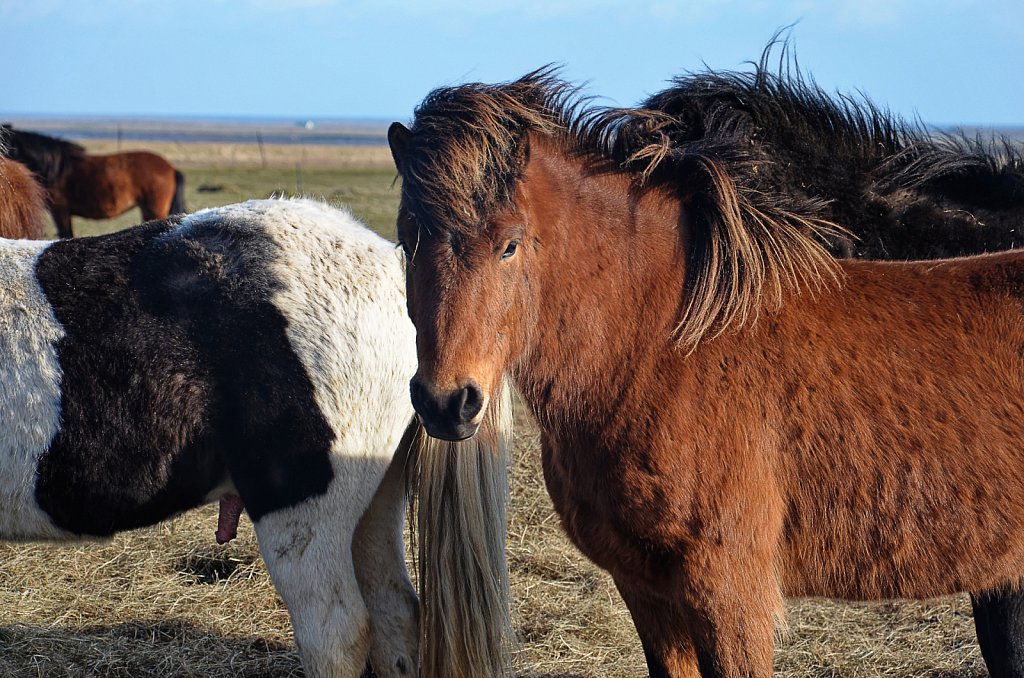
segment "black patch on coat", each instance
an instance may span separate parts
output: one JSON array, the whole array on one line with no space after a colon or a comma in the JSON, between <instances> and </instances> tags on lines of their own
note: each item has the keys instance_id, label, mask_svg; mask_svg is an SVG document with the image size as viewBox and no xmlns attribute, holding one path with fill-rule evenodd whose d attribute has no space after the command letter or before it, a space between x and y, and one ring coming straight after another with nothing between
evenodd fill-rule
<instances>
[{"instance_id":1,"label":"black patch on coat","mask_svg":"<svg viewBox=\"0 0 1024 678\"><path fill-rule=\"evenodd\" d=\"M167 235L178 220L171 219L104 236L56 242L41 255L36 268L37 278L67 335L56 346L61 369L61 428L39 465L36 489L37 501L59 527L81 534L102 535L154 523L202 503L209 492L230 474L252 520L324 492L333 477L328 454L334 435L315 402L311 381L285 335L286 320L269 300L278 286L267 268L276 252L270 238L257 230L205 225Z\"/></svg>"}]
</instances>

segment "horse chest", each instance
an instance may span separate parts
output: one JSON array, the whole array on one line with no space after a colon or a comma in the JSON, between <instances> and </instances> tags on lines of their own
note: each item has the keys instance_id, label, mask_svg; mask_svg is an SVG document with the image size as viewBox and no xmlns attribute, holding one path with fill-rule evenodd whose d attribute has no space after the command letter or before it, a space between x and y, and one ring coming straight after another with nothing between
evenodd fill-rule
<instances>
[{"instance_id":1,"label":"horse chest","mask_svg":"<svg viewBox=\"0 0 1024 678\"><path fill-rule=\"evenodd\" d=\"M620 571L655 579L664 577L693 540L691 526L684 517L686 500L679 491L681 478L652 468L637 459L609 453L598 446L583 443L567 444L544 439L541 459L547 488L567 535L582 552L599 566L615 574Z\"/></svg>"}]
</instances>

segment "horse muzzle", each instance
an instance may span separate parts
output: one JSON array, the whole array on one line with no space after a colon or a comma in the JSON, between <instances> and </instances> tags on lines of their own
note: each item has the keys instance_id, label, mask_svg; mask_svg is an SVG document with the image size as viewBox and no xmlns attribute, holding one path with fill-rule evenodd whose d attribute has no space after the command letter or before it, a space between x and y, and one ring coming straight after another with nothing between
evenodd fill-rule
<instances>
[{"instance_id":1,"label":"horse muzzle","mask_svg":"<svg viewBox=\"0 0 1024 678\"><path fill-rule=\"evenodd\" d=\"M441 392L417 376L410 381L410 393L412 404L428 434L433 437L450 441L460 441L473 437L479 428L487 402L487 396L475 381L469 380L461 387L447 393Z\"/></svg>"}]
</instances>

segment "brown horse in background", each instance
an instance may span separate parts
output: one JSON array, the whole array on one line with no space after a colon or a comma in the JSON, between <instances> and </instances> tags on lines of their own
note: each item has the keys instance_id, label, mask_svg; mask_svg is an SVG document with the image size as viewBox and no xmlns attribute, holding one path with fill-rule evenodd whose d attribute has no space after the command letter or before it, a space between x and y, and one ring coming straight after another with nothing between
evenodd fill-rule
<instances>
[{"instance_id":1,"label":"brown horse in background","mask_svg":"<svg viewBox=\"0 0 1024 678\"><path fill-rule=\"evenodd\" d=\"M504 85L468 85L434 91L418 108L412 130L393 124L388 137L403 182L398 232L407 256L408 304L417 332L419 370L410 387L414 405L431 435L450 440L472 437L506 374L517 385L540 425L547 488L571 540L593 561L611 573L635 621L652 676L770 676L774 635L784 596L822 596L866 600L1017 588L1024 566L1024 252L915 263L836 261L823 244L844 230L819 216L813 200L749 188L757 165L732 143L706 138L688 144L633 146L619 134L627 114L580 108L572 88L541 71Z\"/></svg>"},{"instance_id":2,"label":"brown horse in background","mask_svg":"<svg viewBox=\"0 0 1024 678\"><path fill-rule=\"evenodd\" d=\"M32 173L24 165L0 156L0 238L19 239L17 238L38 239L43 237L43 216L45 212L45 198L43 190L35 180Z\"/></svg>"},{"instance_id":3,"label":"brown horse in background","mask_svg":"<svg viewBox=\"0 0 1024 678\"><path fill-rule=\"evenodd\" d=\"M60 237L72 237L71 216L78 216L94 219L113 218L138 205L144 221L161 218L186 211L184 200L184 176L162 157L152 152L137 151L100 155L87 154L81 145L41 134L15 129L6 123L3 127L9 156L29 167L47 191L50 209Z\"/></svg>"}]
</instances>

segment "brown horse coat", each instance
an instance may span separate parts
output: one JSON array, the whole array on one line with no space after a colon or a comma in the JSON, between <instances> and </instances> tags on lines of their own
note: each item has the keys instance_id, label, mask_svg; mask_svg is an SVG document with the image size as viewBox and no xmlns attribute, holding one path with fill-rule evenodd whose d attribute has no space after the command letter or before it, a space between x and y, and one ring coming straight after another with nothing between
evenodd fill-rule
<instances>
[{"instance_id":1,"label":"brown horse coat","mask_svg":"<svg viewBox=\"0 0 1024 678\"><path fill-rule=\"evenodd\" d=\"M530 77L501 89L442 90L421 107L413 130L393 129L390 140L404 184L398 232L409 256L408 299L417 334L419 370L413 384L413 402L431 433L458 437L471 432L505 373L510 374L541 426L545 481L573 543L613 576L633 616L654 676L769 676L776 619L786 594L851 598L920 597L1017 585L1024 567L1024 378L1024 252L922 263L835 262L814 237L830 229L737 192L728 159L699 154L673 159L673 181L646 185L585 149L594 136L565 132L549 94L532 101Z\"/></svg>"},{"instance_id":2,"label":"brown horse coat","mask_svg":"<svg viewBox=\"0 0 1024 678\"><path fill-rule=\"evenodd\" d=\"M19 163L0 156L0 238L19 238L40 239L43 234L43 215L45 211L44 192L27 168Z\"/></svg>"},{"instance_id":3,"label":"brown horse coat","mask_svg":"<svg viewBox=\"0 0 1024 678\"><path fill-rule=\"evenodd\" d=\"M174 169L162 156L144 150L104 155L85 154L72 161L72 173L66 185L67 201L73 215L94 219L107 218L121 214L138 204L141 208L143 220L162 218L169 214L175 193ZM150 177L145 181L139 181L138 177Z\"/></svg>"},{"instance_id":4,"label":"brown horse coat","mask_svg":"<svg viewBox=\"0 0 1024 678\"><path fill-rule=\"evenodd\" d=\"M105 155L83 154L72 158L70 172L60 190L50 188L53 215L58 224L67 223L67 231L60 234L65 237L71 235L70 219L72 215L95 219L115 217L138 205L144 221L167 217L171 212L177 189L177 172L162 156L147 151L134 151Z\"/></svg>"},{"instance_id":5,"label":"brown horse coat","mask_svg":"<svg viewBox=\"0 0 1024 678\"><path fill-rule=\"evenodd\" d=\"M723 527L708 529L708 513L727 525L746 520L771 534L762 546L772 555L781 590L790 595L825 595L850 598L923 597L1016 582L1024 565L1024 468L1019 442L1024 434L1024 253L1015 252L942 262L894 263L842 262L843 283L815 294L790 295L779 309L750 326L698 344L691 353L676 346L672 335L686 270L672 242L680 219L656 192L648 194L633 209L653 216L630 220L626 191L619 176L559 186L573 166L534 147L534 156L521 189L540 242L532 268L560 272L559 281L538 295L534 328L559 327L558 339L542 331L512 370L544 428L546 466L556 503L575 537L590 541L574 520L614 525L619 512L634 511L624 535L608 529L588 553L614 572L612 552L629 552L634 538L644 547L622 576L654 566L655 580L666 575L649 554L728 538ZM575 468L575 463L607 466L604 473ZM978 552L994 559L977 563Z\"/></svg>"}]
</instances>

